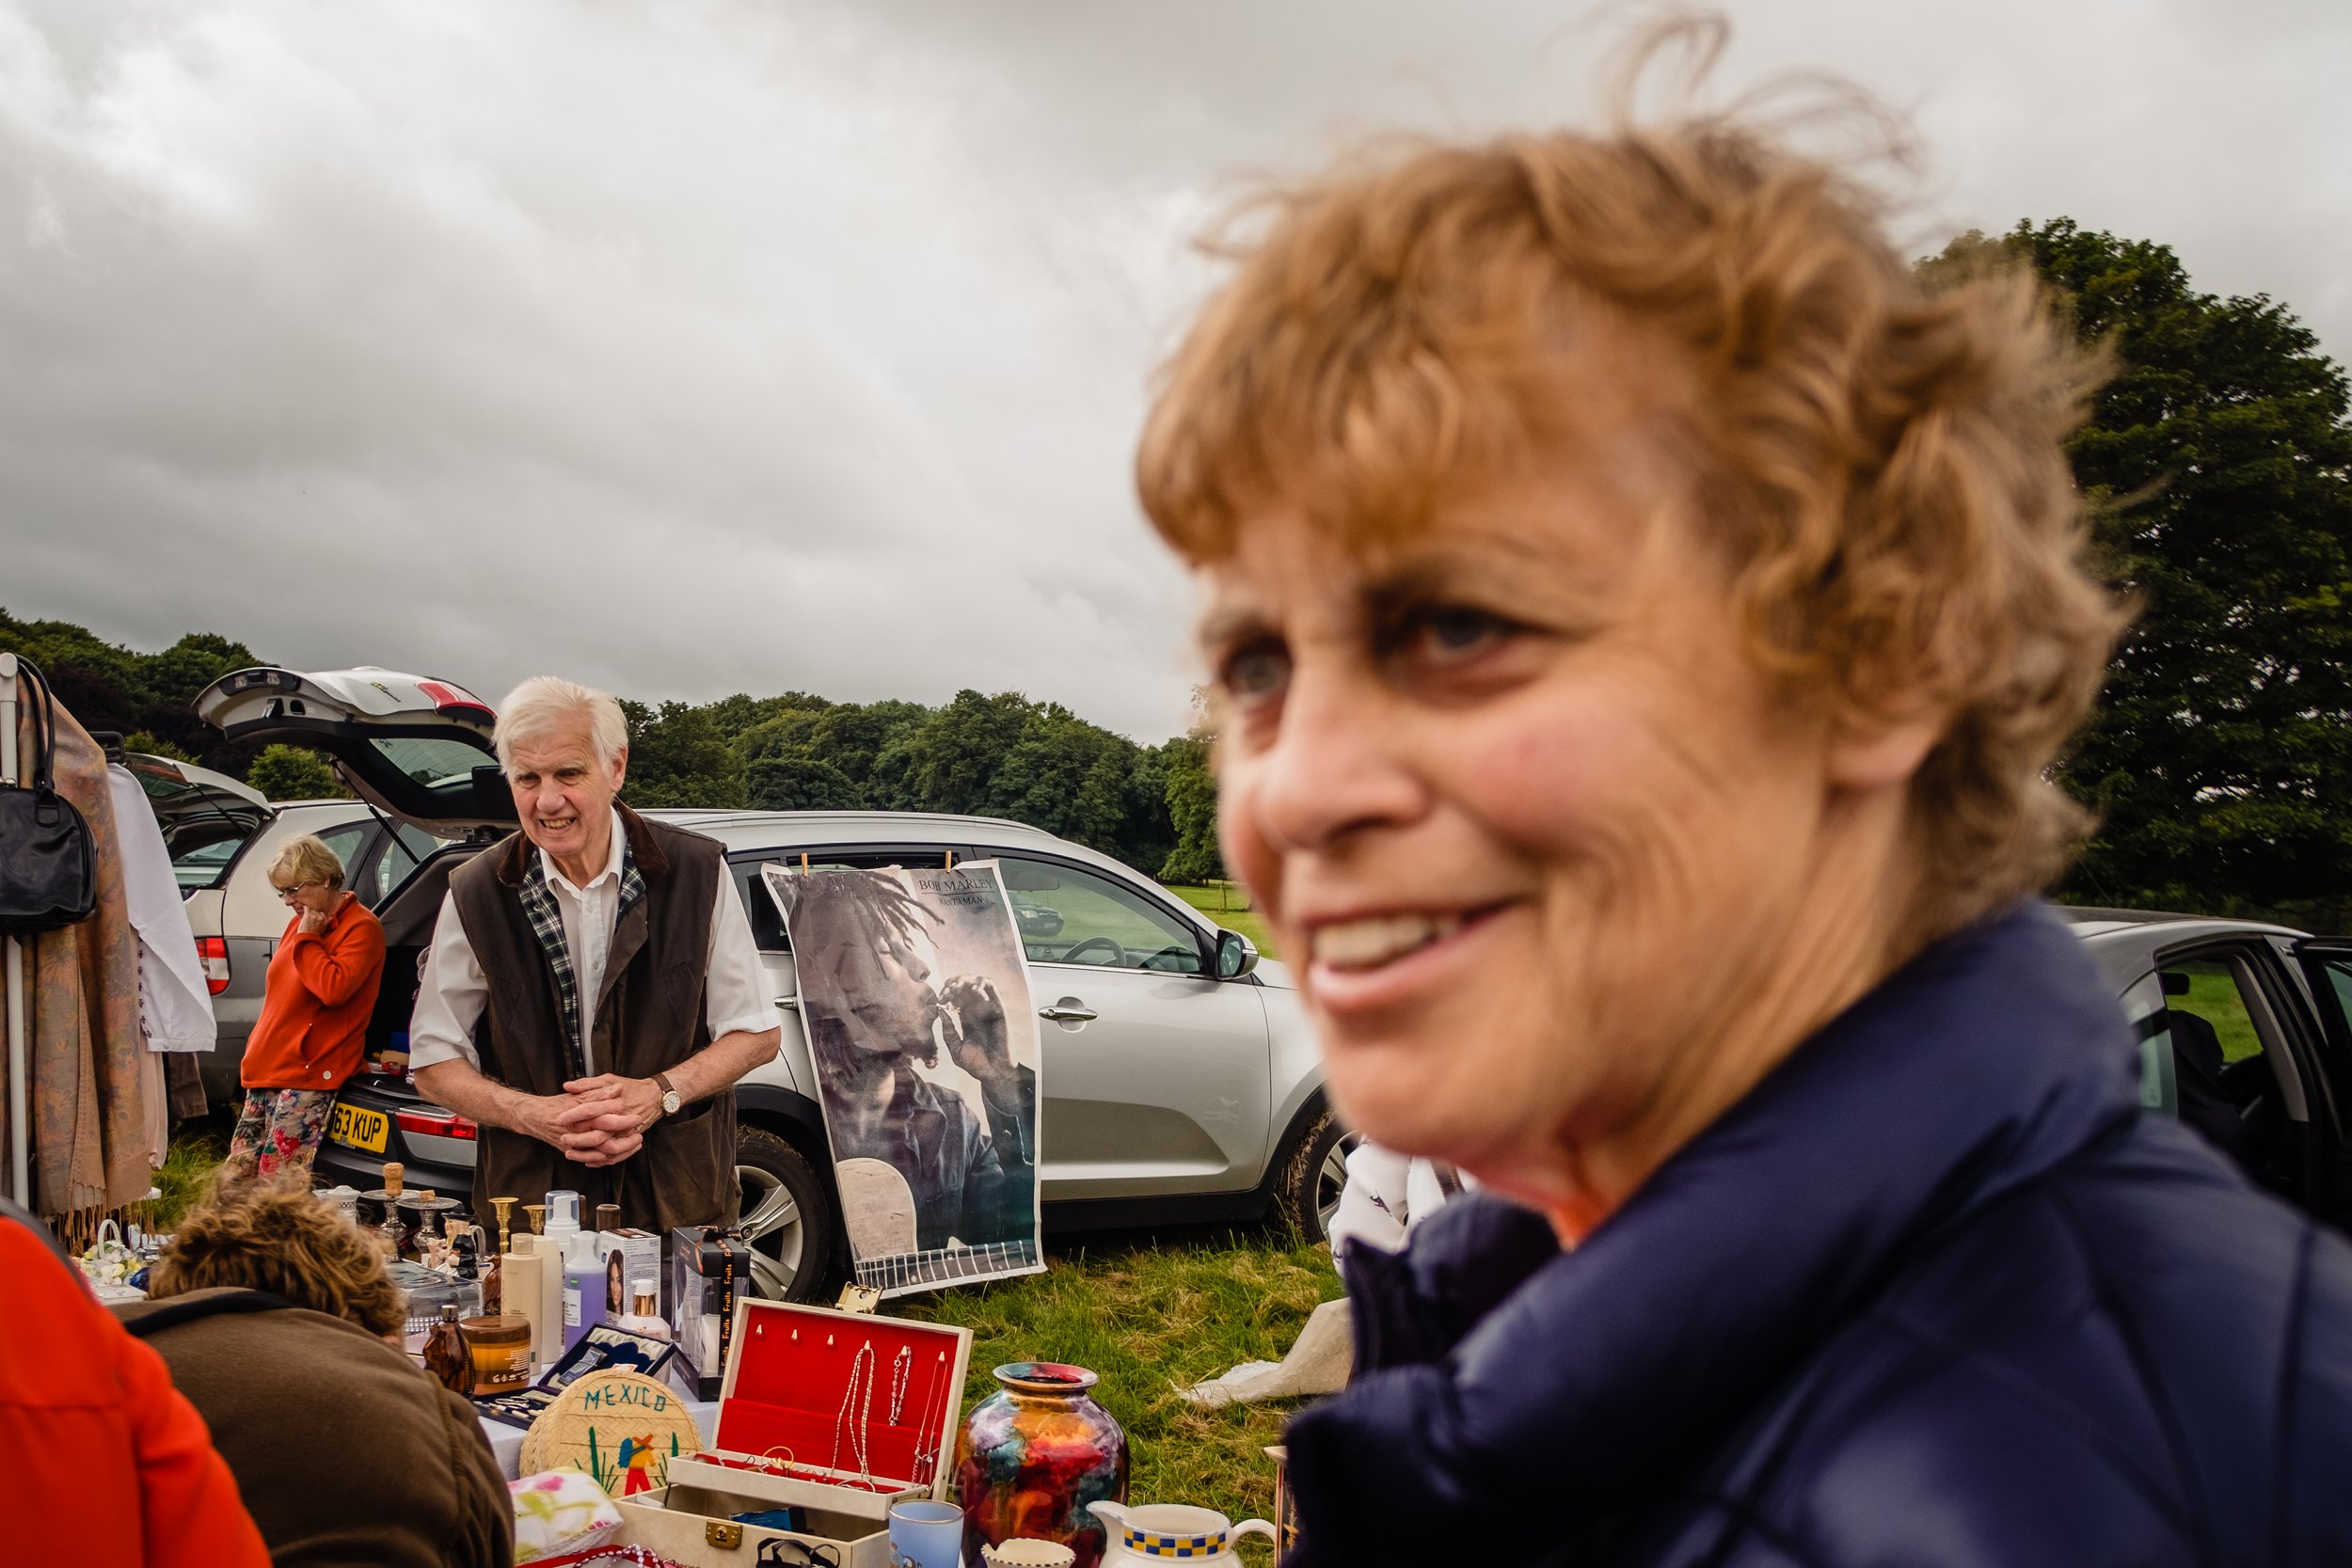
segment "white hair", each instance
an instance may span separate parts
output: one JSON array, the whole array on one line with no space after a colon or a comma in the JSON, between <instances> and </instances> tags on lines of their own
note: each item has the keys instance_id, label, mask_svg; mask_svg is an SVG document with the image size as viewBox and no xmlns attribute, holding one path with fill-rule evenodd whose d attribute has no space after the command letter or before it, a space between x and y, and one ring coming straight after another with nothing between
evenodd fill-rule
<instances>
[{"instance_id":1,"label":"white hair","mask_svg":"<svg viewBox=\"0 0 2352 1568\"><path fill-rule=\"evenodd\" d=\"M555 733L575 732L583 725L599 765L610 766L628 749L628 737L626 718L618 700L610 693L556 676L542 675L527 678L507 694L501 704L492 739L501 768L511 771L513 746Z\"/></svg>"}]
</instances>

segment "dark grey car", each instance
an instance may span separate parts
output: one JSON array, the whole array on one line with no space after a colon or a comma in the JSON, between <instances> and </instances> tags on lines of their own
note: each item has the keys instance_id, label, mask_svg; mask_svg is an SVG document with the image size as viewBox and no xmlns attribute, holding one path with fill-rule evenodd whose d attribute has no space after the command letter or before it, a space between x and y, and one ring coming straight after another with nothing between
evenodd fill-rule
<instances>
[{"instance_id":1,"label":"dark grey car","mask_svg":"<svg viewBox=\"0 0 2352 1568\"><path fill-rule=\"evenodd\" d=\"M2220 1147L2265 1189L2339 1227L2352 1223L2352 1142L2347 1142L2347 1117L2352 1115L2352 940L2312 937L2287 927L2260 923L2074 908L2065 911L2121 995L2141 1040L2143 1104L2181 1118Z\"/></svg>"}]
</instances>

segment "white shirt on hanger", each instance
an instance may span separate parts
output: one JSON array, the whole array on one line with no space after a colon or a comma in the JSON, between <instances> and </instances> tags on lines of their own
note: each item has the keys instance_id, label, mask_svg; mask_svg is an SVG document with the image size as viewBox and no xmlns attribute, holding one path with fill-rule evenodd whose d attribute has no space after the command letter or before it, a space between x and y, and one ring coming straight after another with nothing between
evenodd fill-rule
<instances>
[{"instance_id":1,"label":"white shirt on hanger","mask_svg":"<svg viewBox=\"0 0 2352 1568\"><path fill-rule=\"evenodd\" d=\"M168 849L147 795L135 777L119 764L109 764L107 773L130 921L140 938L139 991L141 1027L151 1052L208 1052L217 1044L217 1030L210 995L181 891L172 871Z\"/></svg>"}]
</instances>

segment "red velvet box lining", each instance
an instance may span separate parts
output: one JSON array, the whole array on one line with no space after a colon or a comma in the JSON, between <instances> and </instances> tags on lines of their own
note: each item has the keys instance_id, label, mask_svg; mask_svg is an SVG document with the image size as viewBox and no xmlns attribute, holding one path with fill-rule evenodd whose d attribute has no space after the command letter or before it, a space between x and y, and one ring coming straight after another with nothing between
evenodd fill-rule
<instances>
[{"instance_id":1,"label":"red velvet box lining","mask_svg":"<svg viewBox=\"0 0 2352 1568\"><path fill-rule=\"evenodd\" d=\"M961 1388L942 1388L956 1373L958 1338L949 1331L901 1320L803 1309L785 1304L751 1301L738 1345L731 1390L720 1407L714 1448L751 1457L787 1458L798 1470L860 1470L854 1437L870 1407L866 1469L876 1479L928 1485L952 1456L945 1451L961 1408ZM864 1372L845 1421L840 1413L860 1349L871 1343L869 1407ZM911 1352L898 1421L890 1421L891 1392L901 1349ZM937 1444L943 1450L935 1461L918 1466L917 1455Z\"/></svg>"}]
</instances>

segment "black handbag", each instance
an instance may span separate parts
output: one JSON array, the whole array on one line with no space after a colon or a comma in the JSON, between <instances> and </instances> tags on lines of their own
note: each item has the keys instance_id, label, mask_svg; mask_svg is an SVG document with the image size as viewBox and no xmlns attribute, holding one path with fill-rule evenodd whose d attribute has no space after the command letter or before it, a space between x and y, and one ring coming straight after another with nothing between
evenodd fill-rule
<instances>
[{"instance_id":1,"label":"black handbag","mask_svg":"<svg viewBox=\"0 0 2352 1568\"><path fill-rule=\"evenodd\" d=\"M34 781L29 786L0 779L0 936L24 937L60 928L88 918L96 908L95 854L89 829L78 810L55 791L54 777L56 726L54 694L36 666L19 657L19 677L33 732Z\"/></svg>"}]
</instances>

